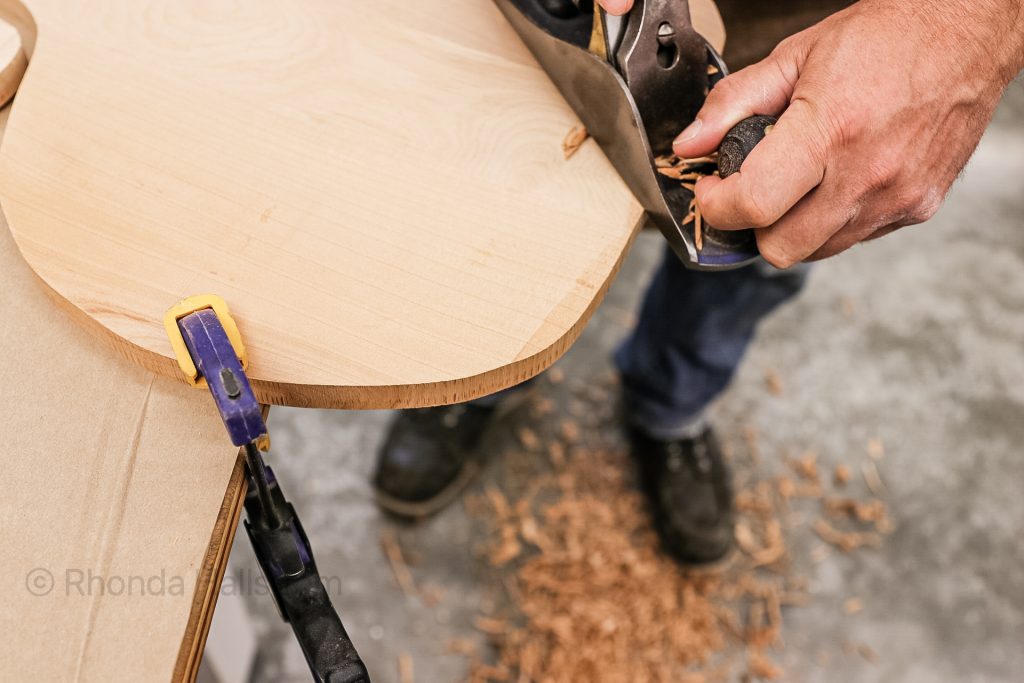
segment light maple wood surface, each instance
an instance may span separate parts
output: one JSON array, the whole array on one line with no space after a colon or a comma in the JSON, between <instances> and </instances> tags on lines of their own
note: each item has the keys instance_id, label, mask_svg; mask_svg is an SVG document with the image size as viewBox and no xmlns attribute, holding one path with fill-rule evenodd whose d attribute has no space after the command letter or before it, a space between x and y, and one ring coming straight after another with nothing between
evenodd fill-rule
<instances>
[{"instance_id":1,"label":"light maple wood surface","mask_svg":"<svg viewBox=\"0 0 1024 683\"><path fill-rule=\"evenodd\" d=\"M72 313L126 357L161 375L180 376L160 321L165 310L184 296L209 292L225 297L236 316L252 358L249 375L260 399L267 403L350 408L413 406L461 401L520 382L550 365L574 341L610 283L642 217L640 208L592 140L567 162L560 143L577 120L497 10L487 0L222 2L203 0L24 0L38 31L31 65L21 87L0 153L0 201L24 258Z\"/></svg>"},{"instance_id":2,"label":"light maple wood surface","mask_svg":"<svg viewBox=\"0 0 1024 683\"><path fill-rule=\"evenodd\" d=\"M5 105L14 95L27 67L27 61L20 34L15 26L0 19L0 106Z\"/></svg>"},{"instance_id":3,"label":"light maple wood surface","mask_svg":"<svg viewBox=\"0 0 1024 683\"><path fill-rule=\"evenodd\" d=\"M3 494L0 498L0 631L0 681L192 681L195 677L244 495L241 460L228 438L210 397L120 359L69 319L44 292L32 270L22 261L5 221L0 217L0 408L3 415ZM9 108L0 112L0 133L6 123Z\"/></svg>"}]
</instances>

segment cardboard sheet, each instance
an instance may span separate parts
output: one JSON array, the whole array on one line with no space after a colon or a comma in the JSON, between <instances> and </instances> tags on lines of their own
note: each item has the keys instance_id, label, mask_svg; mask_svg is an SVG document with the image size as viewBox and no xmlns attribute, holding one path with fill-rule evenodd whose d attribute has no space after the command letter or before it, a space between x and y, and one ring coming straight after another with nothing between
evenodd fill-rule
<instances>
[{"instance_id":1,"label":"cardboard sheet","mask_svg":"<svg viewBox=\"0 0 1024 683\"><path fill-rule=\"evenodd\" d=\"M242 482L237 450L232 446L208 395L144 370L120 358L70 320L45 293L38 279L22 260L5 224L0 218L0 403L3 414L3 493L0 497L0 631L0 681L143 681L192 680L239 510Z\"/></svg>"}]
</instances>

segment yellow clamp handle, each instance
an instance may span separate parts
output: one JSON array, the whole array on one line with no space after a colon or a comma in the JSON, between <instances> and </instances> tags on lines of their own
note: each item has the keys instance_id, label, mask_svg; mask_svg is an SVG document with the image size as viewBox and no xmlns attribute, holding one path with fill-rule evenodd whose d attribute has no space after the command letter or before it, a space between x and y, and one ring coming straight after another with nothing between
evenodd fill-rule
<instances>
[{"instance_id":1,"label":"yellow clamp handle","mask_svg":"<svg viewBox=\"0 0 1024 683\"><path fill-rule=\"evenodd\" d=\"M164 325L179 366L192 386L203 388L207 386L205 378L200 377L194 362L187 348L177 321L200 310L211 309L215 312L243 368L247 370L248 362L247 352L236 324L231 315L224 299L215 295L199 295L186 298L171 307L164 315Z\"/></svg>"}]
</instances>

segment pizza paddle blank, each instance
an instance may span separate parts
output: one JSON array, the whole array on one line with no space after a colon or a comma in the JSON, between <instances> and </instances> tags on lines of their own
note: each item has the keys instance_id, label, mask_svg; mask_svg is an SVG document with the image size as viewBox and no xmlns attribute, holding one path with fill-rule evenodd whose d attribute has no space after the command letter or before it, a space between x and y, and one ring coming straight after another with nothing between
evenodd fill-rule
<instances>
[{"instance_id":1,"label":"pizza paddle blank","mask_svg":"<svg viewBox=\"0 0 1024 683\"><path fill-rule=\"evenodd\" d=\"M349 408L407 407L461 401L518 383L548 367L574 341L608 287L641 220L642 211L592 140L566 161L560 144L577 120L492 3L477 0L365 3L320 1L227 3L204 0L23 0L35 23L36 41L0 152L0 201L21 252L58 301L121 353L152 371L177 377L179 372L161 323L163 312L186 295L217 294L229 303L251 355L248 373L261 402Z\"/></svg>"}]
</instances>

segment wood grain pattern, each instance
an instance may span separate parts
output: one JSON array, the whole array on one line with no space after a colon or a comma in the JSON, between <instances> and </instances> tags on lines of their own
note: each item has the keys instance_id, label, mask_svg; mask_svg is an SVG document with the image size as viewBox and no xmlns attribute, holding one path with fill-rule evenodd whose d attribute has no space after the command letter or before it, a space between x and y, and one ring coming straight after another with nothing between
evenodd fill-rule
<instances>
[{"instance_id":1,"label":"wood grain pattern","mask_svg":"<svg viewBox=\"0 0 1024 683\"><path fill-rule=\"evenodd\" d=\"M24 51L20 34L15 26L4 21L0 21L0 106L6 105L14 95L27 67L27 59Z\"/></svg>"},{"instance_id":2,"label":"wood grain pattern","mask_svg":"<svg viewBox=\"0 0 1024 683\"><path fill-rule=\"evenodd\" d=\"M68 309L126 357L161 375L178 376L159 318L170 305L187 294L218 293L230 303L251 353L250 377L260 399L267 403L350 408L402 407L456 402L495 391L539 373L567 349L601 299L634 235L642 212L593 141L565 162L559 144L576 119L490 1L472 0L367 3L177 0L24 0L38 30L37 43L0 152L0 200L22 254Z\"/></svg>"},{"instance_id":3,"label":"wood grain pattern","mask_svg":"<svg viewBox=\"0 0 1024 683\"><path fill-rule=\"evenodd\" d=\"M0 592L4 596L0 617L0 681L194 681L244 494L241 460L228 439L210 398L111 355L108 349L76 326L45 295L32 271L20 257L5 222L0 217L0 410L4 413L3 494L0 498ZM9 109L0 111L1 132Z\"/></svg>"}]
</instances>

